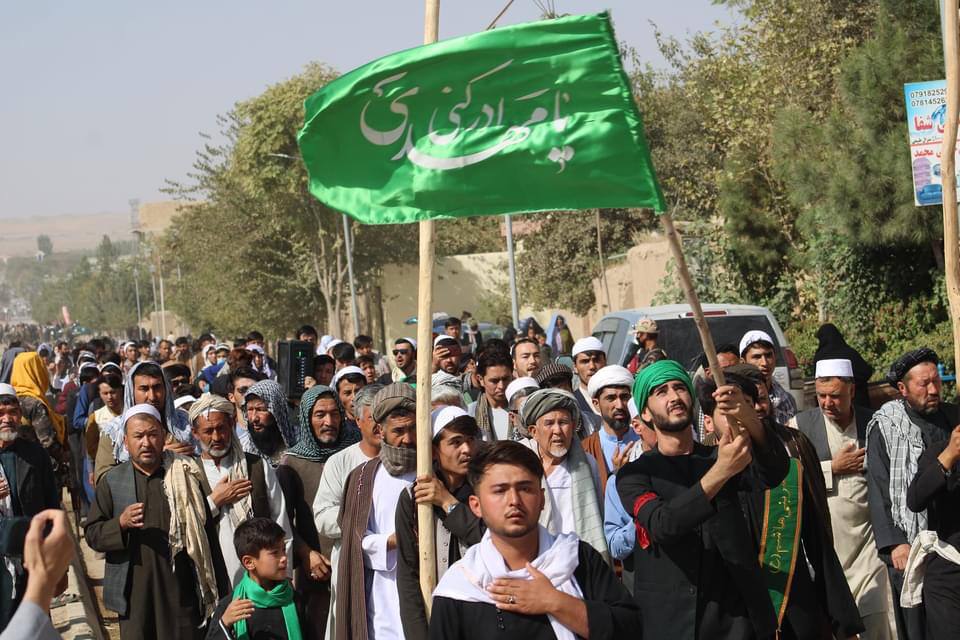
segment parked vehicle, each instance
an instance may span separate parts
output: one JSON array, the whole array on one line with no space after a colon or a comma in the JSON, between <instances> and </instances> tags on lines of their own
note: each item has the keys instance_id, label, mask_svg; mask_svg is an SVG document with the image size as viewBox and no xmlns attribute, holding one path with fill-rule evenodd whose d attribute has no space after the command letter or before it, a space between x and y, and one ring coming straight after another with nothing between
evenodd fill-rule
<instances>
[{"instance_id":1,"label":"parked vehicle","mask_svg":"<svg viewBox=\"0 0 960 640\"><path fill-rule=\"evenodd\" d=\"M658 345L671 358L680 362L691 372L695 370L703 351L698 332L689 305L666 305L661 306L622 310L605 315L594 328L592 334L602 342L606 350L608 363L626 366L638 348L632 329L637 320L648 316L657 322L659 332ZM748 330L760 330L773 337L777 364L774 374L775 380L793 395L801 409L806 406L804 395L804 380L795 355L790 348L782 330L770 310L764 307L744 305L704 304L703 309L715 345L730 343L739 346L739 341Z\"/></svg>"}]
</instances>

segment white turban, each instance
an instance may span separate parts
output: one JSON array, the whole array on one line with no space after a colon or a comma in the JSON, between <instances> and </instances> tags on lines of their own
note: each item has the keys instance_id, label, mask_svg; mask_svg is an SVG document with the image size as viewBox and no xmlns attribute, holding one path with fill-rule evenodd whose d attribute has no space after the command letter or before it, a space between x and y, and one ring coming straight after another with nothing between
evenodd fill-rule
<instances>
[{"instance_id":1,"label":"white turban","mask_svg":"<svg viewBox=\"0 0 960 640\"><path fill-rule=\"evenodd\" d=\"M625 367L618 365L608 365L598 370L590 379L588 383L588 393L591 398L595 397L604 387L613 386L632 388L634 381L634 377Z\"/></svg>"}]
</instances>

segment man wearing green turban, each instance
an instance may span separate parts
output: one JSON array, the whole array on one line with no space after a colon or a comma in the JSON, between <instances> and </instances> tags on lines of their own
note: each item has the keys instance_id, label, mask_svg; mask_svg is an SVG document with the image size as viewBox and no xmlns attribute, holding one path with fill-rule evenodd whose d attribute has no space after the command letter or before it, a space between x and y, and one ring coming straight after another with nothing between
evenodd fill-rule
<instances>
[{"instance_id":1,"label":"man wearing green turban","mask_svg":"<svg viewBox=\"0 0 960 640\"><path fill-rule=\"evenodd\" d=\"M781 484L790 465L782 442L761 423L739 386L723 385L715 392L718 419L738 424L738 430L726 430L717 447L709 447L693 440L693 387L688 373L674 360L661 360L643 369L634 380L634 399L643 419L654 426L658 436L656 447L618 470L616 485L625 509L635 520L637 539L633 554L635 577L634 595L641 610L644 639L711 638L774 638L779 625L739 503L738 490L764 490Z\"/></svg>"}]
</instances>

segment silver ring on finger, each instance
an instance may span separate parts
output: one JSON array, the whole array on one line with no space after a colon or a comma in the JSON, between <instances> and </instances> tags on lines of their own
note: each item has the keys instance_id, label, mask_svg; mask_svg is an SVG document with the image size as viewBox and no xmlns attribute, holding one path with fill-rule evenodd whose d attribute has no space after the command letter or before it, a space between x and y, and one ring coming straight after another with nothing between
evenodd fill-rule
<instances>
[{"instance_id":1,"label":"silver ring on finger","mask_svg":"<svg viewBox=\"0 0 960 640\"><path fill-rule=\"evenodd\" d=\"M516 604L516 599L514 595L510 595L508 598L508 604L512 605Z\"/></svg>"}]
</instances>

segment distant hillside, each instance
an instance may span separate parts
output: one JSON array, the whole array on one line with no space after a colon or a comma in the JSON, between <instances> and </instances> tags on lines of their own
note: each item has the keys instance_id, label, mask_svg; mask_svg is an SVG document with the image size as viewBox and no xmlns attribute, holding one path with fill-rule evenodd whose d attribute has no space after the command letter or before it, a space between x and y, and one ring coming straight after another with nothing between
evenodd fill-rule
<instances>
[{"instance_id":1,"label":"distant hillside","mask_svg":"<svg viewBox=\"0 0 960 640\"><path fill-rule=\"evenodd\" d=\"M131 240L129 213L98 213L41 217L22 219L8 219L0 220L3 231L0 235L0 259L17 256L35 256L37 252L37 235L47 234L52 240L54 253L95 249L105 234L115 241L126 241Z\"/></svg>"}]
</instances>

